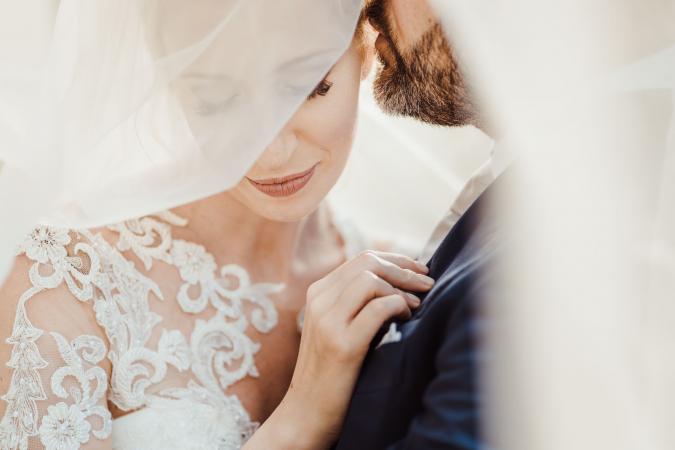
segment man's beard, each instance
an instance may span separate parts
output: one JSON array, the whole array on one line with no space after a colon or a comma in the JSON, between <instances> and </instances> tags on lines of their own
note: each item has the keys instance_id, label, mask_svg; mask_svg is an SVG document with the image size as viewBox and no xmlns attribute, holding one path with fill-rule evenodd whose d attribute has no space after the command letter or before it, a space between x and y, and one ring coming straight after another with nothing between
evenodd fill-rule
<instances>
[{"instance_id":1,"label":"man's beard","mask_svg":"<svg viewBox=\"0 0 675 450\"><path fill-rule=\"evenodd\" d=\"M447 126L478 124L477 112L468 87L461 73L453 53L440 25L436 24L424 34L412 49L404 54L397 49L391 38L386 39L396 61L395 65L380 56L382 65L377 74L374 84L374 95L377 102L384 111L391 114L410 116L429 123Z\"/></svg>"}]
</instances>

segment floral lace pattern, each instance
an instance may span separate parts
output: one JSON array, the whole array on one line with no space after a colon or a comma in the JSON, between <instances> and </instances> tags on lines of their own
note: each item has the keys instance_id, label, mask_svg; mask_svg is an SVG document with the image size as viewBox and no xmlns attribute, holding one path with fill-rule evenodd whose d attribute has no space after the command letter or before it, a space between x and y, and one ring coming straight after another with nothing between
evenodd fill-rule
<instances>
[{"instance_id":1,"label":"floral lace pattern","mask_svg":"<svg viewBox=\"0 0 675 450\"><path fill-rule=\"evenodd\" d=\"M12 347L12 352L7 366L13 369L8 392L2 398L7 404L6 412L0 423L3 430L0 434L0 449L27 449L29 437L38 435L39 420L37 402L47 400L39 372L48 365L40 353L37 341L43 336L43 331L33 326L26 313L26 303L37 294L47 289L55 288L65 282L73 296L79 301L87 301L93 294L93 279L99 267L98 258L92 247L82 243L77 243L74 248L75 254L81 254L88 257L91 265L90 271L86 273L79 270L83 265L81 257L69 257L65 247L72 242L67 230L44 227L38 227L26 238L19 248L19 252L24 254L34 262L29 271L29 278L32 286L19 298L12 335L6 340ZM41 265L50 266L52 273L44 276L40 270Z\"/></svg>"},{"instance_id":2,"label":"floral lace pattern","mask_svg":"<svg viewBox=\"0 0 675 450\"><path fill-rule=\"evenodd\" d=\"M52 336L56 342L62 358L67 365L56 370L51 379L51 389L54 394L64 400L72 398L73 403L69 405L63 402L48 407L48 415L43 418L39 431L41 441L48 450L78 449L81 444L88 442L91 433L99 439L106 439L112 432L112 420L110 412L97 403L104 397L107 387L107 375L103 369L96 365L105 358L106 350L101 338L93 336L80 336L70 343L59 333L51 332ZM101 428L93 431L88 419L93 416L98 416L102 423ZM67 390L64 384L66 377L71 377L76 380L78 385ZM91 368L86 368L85 363L91 364Z\"/></svg>"},{"instance_id":3,"label":"floral lace pattern","mask_svg":"<svg viewBox=\"0 0 675 450\"><path fill-rule=\"evenodd\" d=\"M215 259L202 245L172 238L171 226L186 226L187 222L169 211L107 227L117 236L117 242L110 243L99 233L38 227L18 247L33 263L29 271L31 286L19 299L12 335L6 341L13 349L7 366L13 369L9 390L1 399L7 403L6 413L0 421L0 450L28 449L38 439L46 449L65 450L82 448L93 438L105 441L112 435L113 420L105 404L106 399L125 412L190 404L199 405L206 418L200 427L213 431L213 445L200 448L234 449L240 447L256 428L238 398L227 393L227 388L244 378L259 376L254 357L261 347L246 334L250 326L262 333L270 332L277 325L278 315L270 296L283 291L283 284L252 283L247 272L238 265L217 266ZM91 305L96 321L107 341L93 335L79 336L69 342L61 333L44 331L33 326L26 312L26 305L37 293L64 285L77 300ZM150 271L157 260L172 266L181 280L174 297L182 314L202 314L212 311L210 318L196 318L189 337L179 330L161 327L164 318L152 309L153 302L168 302L167 294L141 270ZM40 351L40 342L50 337L57 346L61 362L47 362ZM184 386L159 389L158 385L166 382L170 373L189 374ZM140 269L122 253L132 254L143 264ZM107 358L112 366L110 377L100 364ZM43 382L45 369L52 374L47 386ZM58 398L58 403L45 404L48 398Z\"/></svg>"},{"instance_id":4,"label":"floral lace pattern","mask_svg":"<svg viewBox=\"0 0 675 450\"><path fill-rule=\"evenodd\" d=\"M50 450L79 448L81 443L83 444L89 441L91 426L82 412L77 405L73 405L69 406L65 403L59 403L48 407L48 415L44 417L40 429L40 436L45 448Z\"/></svg>"}]
</instances>

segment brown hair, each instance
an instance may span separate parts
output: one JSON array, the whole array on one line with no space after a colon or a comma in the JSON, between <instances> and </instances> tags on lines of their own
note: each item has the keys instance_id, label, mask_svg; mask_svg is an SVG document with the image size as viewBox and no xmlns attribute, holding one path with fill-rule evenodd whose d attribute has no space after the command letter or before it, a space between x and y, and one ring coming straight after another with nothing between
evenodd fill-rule
<instances>
[{"instance_id":1,"label":"brown hair","mask_svg":"<svg viewBox=\"0 0 675 450\"><path fill-rule=\"evenodd\" d=\"M362 58L365 60L367 54L368 46L372 44L369 40L371 33L367 26L367 18L365 9L361 11L358 19L353 39L357 41Z\"/></svg>"}]
</instances>

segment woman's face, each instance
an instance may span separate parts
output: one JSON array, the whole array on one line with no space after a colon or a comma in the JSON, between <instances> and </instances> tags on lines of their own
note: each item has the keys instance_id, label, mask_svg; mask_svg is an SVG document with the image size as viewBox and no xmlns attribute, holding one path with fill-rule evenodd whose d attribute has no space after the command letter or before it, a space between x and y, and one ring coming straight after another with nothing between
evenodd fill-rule
<instances>
[{"instance_id":1,"label":"woman's face","mask_svg":"<svg viewBox=\"0 0 675 450\"><path fill-rule=\"evenodd\" d=\"M336 183L344 168L352 146L356 123L360 81L363 73L362 50L356 40L307 99L236 187L228 192L236 199L257 214L271 220L282 221L296 221L312 213Z\"/></svg>"}]
</instances>

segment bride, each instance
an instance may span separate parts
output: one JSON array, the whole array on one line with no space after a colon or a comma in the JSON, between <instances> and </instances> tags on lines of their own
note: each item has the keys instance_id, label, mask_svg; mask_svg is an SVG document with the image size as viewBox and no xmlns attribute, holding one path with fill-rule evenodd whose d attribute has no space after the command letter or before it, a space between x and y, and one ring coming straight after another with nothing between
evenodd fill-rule
<instances>
[{"instance_id":1,"label":"bride","mask_svg":"<svg viewBox=\"0 0 675 450\"><path fill-rule=\"evenodd\" d=\"M360 238L332 214L323 200L340 175L348 158L354 132L359 83L368 71L370 58L360 30L351 45L235 188L170 210L96 229L70 230L39 225L22 242L11 273L0 291L0 395L0 449L155 449L326 448L336 436L362 359L375 333L389 318L408 315L420 300L402 290L426 292L434 281L424 275L426 268L409 258L391 253L365 252Z\"/></svg>"}]
</instances>

